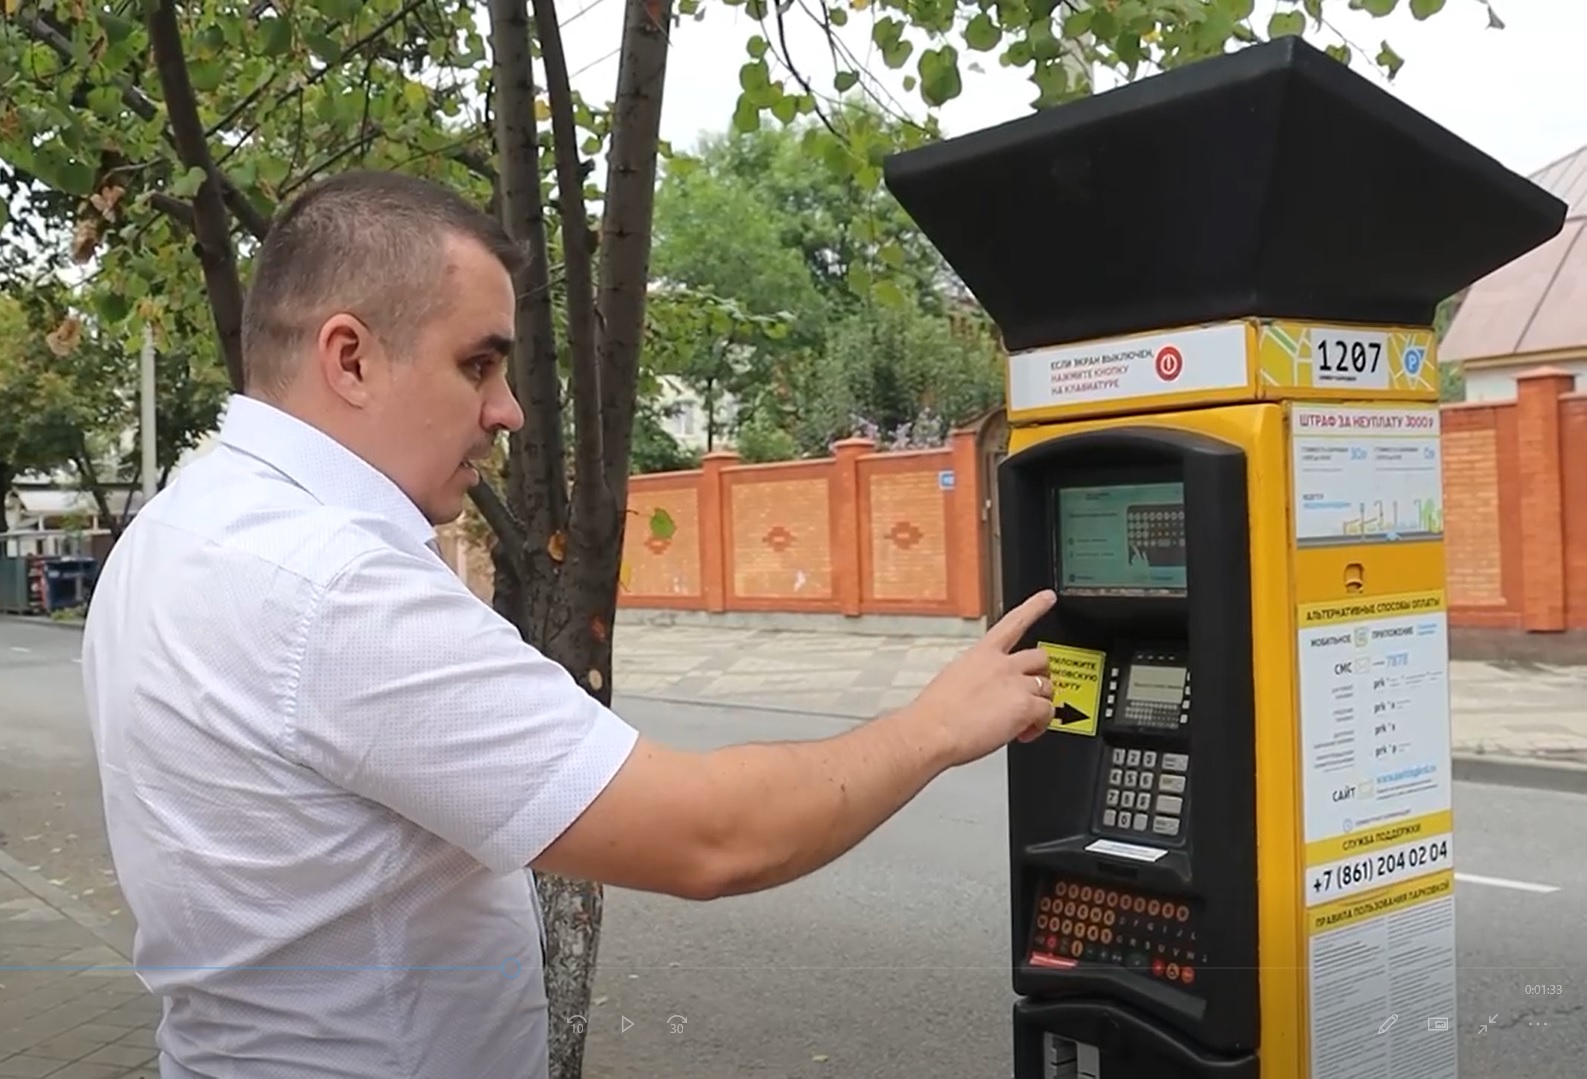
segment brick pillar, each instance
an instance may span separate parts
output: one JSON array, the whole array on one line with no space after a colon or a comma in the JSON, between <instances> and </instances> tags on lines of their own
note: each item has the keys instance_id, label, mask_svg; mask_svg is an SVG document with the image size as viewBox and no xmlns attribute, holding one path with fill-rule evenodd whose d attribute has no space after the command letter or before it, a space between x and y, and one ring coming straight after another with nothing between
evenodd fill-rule
<instances>
[{"instance_id":1,"label":"brick pillar","mask_svg":"<svg viewBox=\"0 0 1587 1079\"><path fill-rule=\"evenodd\" d=\"M1542 366L1517 377L1517 440L1520 489L1520 525L1522 580L1522 626L1528 632L1556 632L1565 630L1565 576L1560 397L1574 390L1574 375L1558 368Z\"/></svg>"},{"instance_id":2,"label":"brick pillar","mask_svg":"<svg viewBox=\"0 0 1587 1079\"><path fill-rule=\"evenodd\" d=\"M875 451L875 441L860 437L852 437L835 442L832 447L834 457L829 507L832 525L834 598L842 615L856 617L862 613L862 575L867 571L862 563L861 540L861 498L858 460Z\"/></svg>"},{"instance_id":3,"label":"brick pillar","mask_svg":"<svg viewBox=\"0 0 1587 1079\"><path fill-rule=\"evenodd\" d=\"M988 556L984 541L987 532L982 528L982 508L984 496L981 490L977 432L973 428L953 431L950 440L950 467L954 475L953 487L947 494L947 510L945 518L951 541L949 548L951 554L949 567L950 591L956 615L971 619L986 615L983 582L985 561Z\"/></svg>"},{"instance_id":4,"label":"brick pillar","mask_svg":"<svg viewBox=\"0 0 1587 1079\"><path fill-rule=\"evenodd\" d=\"M728 498L724 470L741 459L734 451L718 450L705 454L702 459L698 504L703 607L707 612L719 613L726 610L728 597L727 548L732 541L727 531L726 503Z\"/></svg>"}]
</instances>

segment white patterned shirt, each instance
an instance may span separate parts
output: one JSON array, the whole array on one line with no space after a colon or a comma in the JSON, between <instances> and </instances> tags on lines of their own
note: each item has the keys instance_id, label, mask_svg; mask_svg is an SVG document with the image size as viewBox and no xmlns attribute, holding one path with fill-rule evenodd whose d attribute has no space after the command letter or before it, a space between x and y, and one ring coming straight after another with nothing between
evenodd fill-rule
<instances>
[{"instance_id":1,"label":"white patterned shirt","mask_svg":"<svg viewBox=\"0 0 1587 1079\"><path fill-rule=\"evenodd\" d=\"M267 404L239 396L230 402L215 450L191 464L137 516L108 557L90 606L83 651L84 680L116 873L137 926L134 960L146 985L165 1000L159 1037L161 1079L533 1079L547 1076L547 1024L538 905L526 865L582 813L628 758L637 732L579 688L563 668L534 651L437 556L431 525L391 481L329 437Z\"/></svg>"}]
</instances>

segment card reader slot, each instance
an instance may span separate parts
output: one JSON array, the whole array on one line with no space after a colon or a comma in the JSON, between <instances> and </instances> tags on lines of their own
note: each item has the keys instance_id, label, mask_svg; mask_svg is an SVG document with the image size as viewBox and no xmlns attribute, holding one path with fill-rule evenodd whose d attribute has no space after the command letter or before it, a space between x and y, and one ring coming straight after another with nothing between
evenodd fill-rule
<instances>
[{"instance_id":1,"label":"card reader slot","mask_svg":"<svg viewBox=\"0 0 1587 1079\"><path fill-rule=\"evenodd\" d=\"M1042 843L1027 845L1020 852L1024 860L1032 866L1059 872L1078 874L1105 872L1113 874L1130 873L1132 879L1146 886L1169 892L1188 892L1196 890L1190 855L1183 851L1167 851L1155 862L1126 861L1086 849L1097 840L1095 836L1087 834Z\"/></svg>"},{"instance_id":2,"label":"card reader slot","mask_svg":"<svg viewBox=\"0 0 1587 1079\"><path fill-rule=\"evenodd\" d=\"M1125 1073L1143 1076L1188 1075L1225 1077L1229 1079L1258 1079L1260 1063L1254 1054L1227 1055L1210 1052L1169 1027L1157 1023L1124 1004L1105 999L1070 998L1050 1001L1021 1001L1017 1006L1017 1022L1021 1027L1056 1034L1099 1047L1102 1053L1103 1071L1106 1075L1110 1056L1149 1060L1154 1057L1177 1072L1153 1071L1148 1068Z\"/></svg>"}]
</instances>

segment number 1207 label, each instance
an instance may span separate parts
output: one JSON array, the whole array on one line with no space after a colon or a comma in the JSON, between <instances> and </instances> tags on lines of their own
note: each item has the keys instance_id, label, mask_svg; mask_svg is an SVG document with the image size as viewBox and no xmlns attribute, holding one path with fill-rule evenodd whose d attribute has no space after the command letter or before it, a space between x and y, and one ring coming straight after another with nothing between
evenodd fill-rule
<instances>
[{"instance_id":1,"label":"number 1207 label","mask_svg":"<svg viewBox=\"0 0 1587 1079\"><path fill-rule=\"evenodd\" d=\"M1312 906L1430 873L1449 869L1452 865L1452 836L1445 834L1312 867L1307 870L1307 905Z\"/></svg>"},{"instance_id":2,"label":"number 1207 label","mask_svg":"<svg viewBox=\"0 0 1587 1079\"><path fill-rule=\"evenodd\" d=\"M1380 332L1319 328L1311 329L1309 334L1312 384L1316 386L1329 385L1368 388L1388 388L1391 383L1388 336Z\"/></svg>"}]
</instances>

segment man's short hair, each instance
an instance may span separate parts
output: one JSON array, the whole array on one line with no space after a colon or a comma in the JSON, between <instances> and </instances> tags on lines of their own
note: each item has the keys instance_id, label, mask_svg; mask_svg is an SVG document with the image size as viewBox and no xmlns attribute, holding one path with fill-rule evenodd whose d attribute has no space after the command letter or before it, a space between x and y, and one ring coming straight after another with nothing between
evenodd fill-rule
<instances>
[{"instance_id":1,"label":"man's short hair","mask_svg":"<svg viewBox=\"0 0 1587 1079\"><path fill-rule=\"evenodd\" d=\"M269 394L281 391L294 376L297 357L328 317L343 311L362 319L390 348L401 351L448 300L440 283L444 266L442 247L448 237L471 239L485 246L515 278L522 264L521 250L498 221L440 184L397 173L357 170L314 183L274 221L257 254L243 312L241 345L246 389Z\"/></svg>"}]
</instances>

